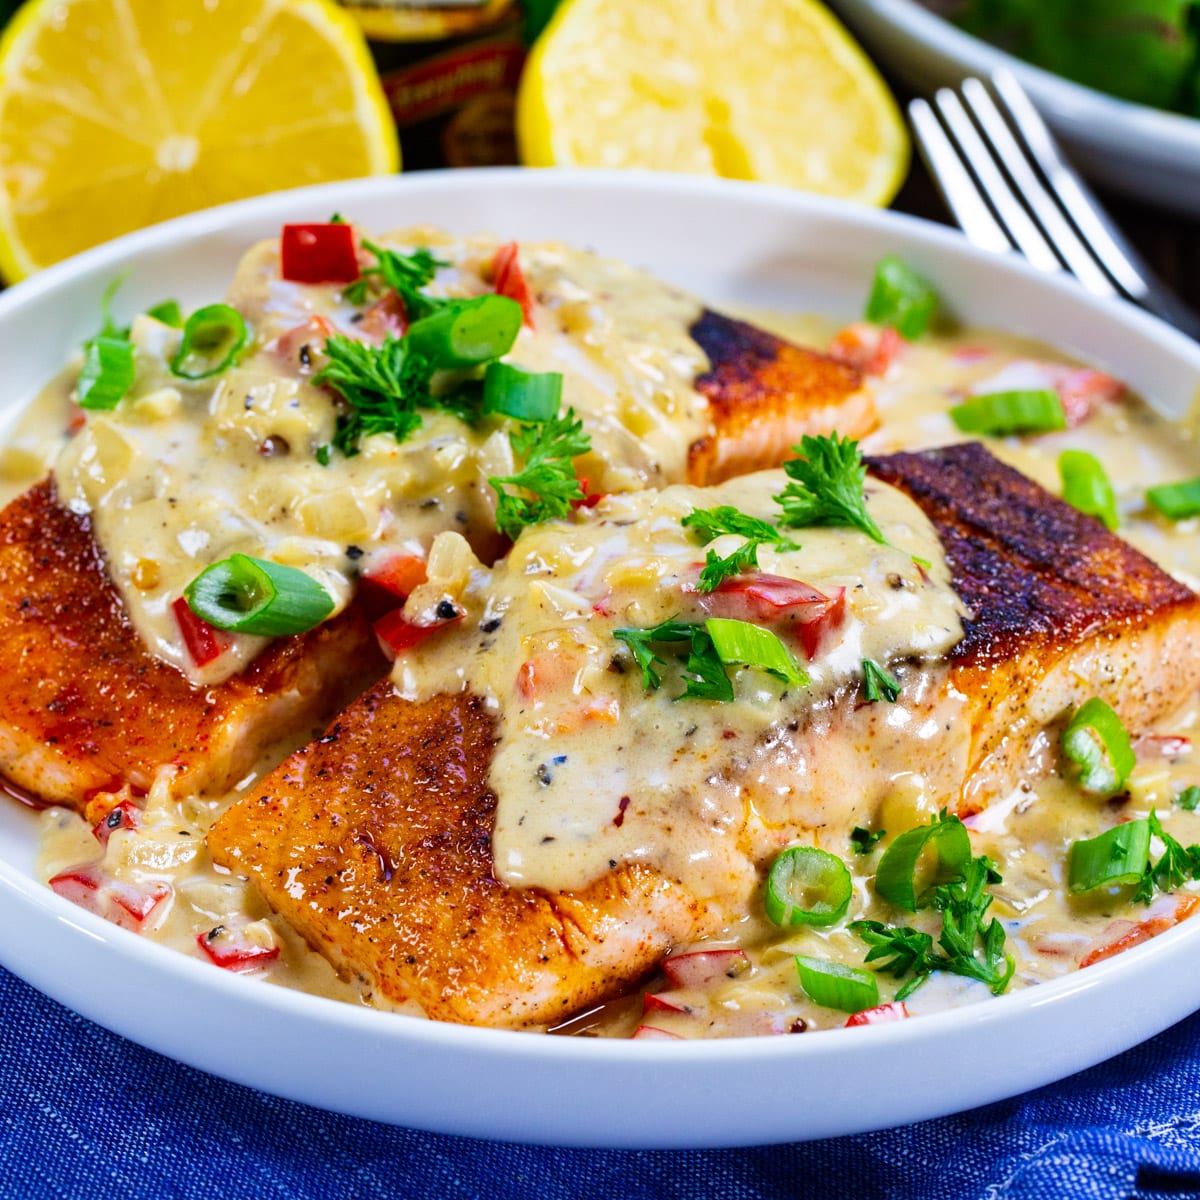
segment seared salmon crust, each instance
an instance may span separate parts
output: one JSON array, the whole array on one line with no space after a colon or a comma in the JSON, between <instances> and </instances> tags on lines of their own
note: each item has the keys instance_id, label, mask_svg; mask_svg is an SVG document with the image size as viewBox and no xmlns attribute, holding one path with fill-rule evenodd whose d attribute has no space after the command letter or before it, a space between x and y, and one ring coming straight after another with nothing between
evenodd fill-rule
<instances>
[{"instance_id":1,"label":"seared salmon crust","mask_svg":"<svg viewBox=\"0 0 1200 1200\"><path fill-rule=\"evenodd\" d=\"M253 768L271 742L323 721L382 673L386 666L368 621L355 608L302 636L276 640L243 673L216 687L194 687L179 671L148 652L127 618L119 593L109 578L88 519L58 505L49 480L34 487L0 512L0 773L17 789L41 800L69 805L82 811L97 792L147 791L161 767L172 766L191 790L226 791Z\"/></svg>"},{"instance_id":2,"label":"seared salmon crust","mask_svg":"<svg viewBox=\"0 0 1200 1200\"><path fill-rule=\"evenodd\" d=\"M463 695L410 704L383 683L343 713L323 740L300 751L214 825L208 840L215 862L254 878L270 905L341 968L366 975L391 1002L415 1001L431 1018L512 1027L548 1023L636 985L673 946L711 933L712 913L649 867L622 866L581 893L511 890L494 879L489 837L496 801L486 782L492 732L480 701ZM973 611L950 661L909 703L915 725L947 703L958 717L921 751L959 764L940 800L966 815L997 798L1038 767L1030 758L1071 708L1093 694L1110 701L1134 730L1171 708L1196 682L1200 652L1200 598L1112 534L972 444L872 460L871 472L907 492L928 515L945 545L955 587ZM836 726L811 736L797 723L794 743L819 781L821 752L840 735ZM766 778L761 785L778 795L789 781ZM857 695L849 695L839 707L853 721ZM798 819L782 839L804 832Z\"/></svg>"}]
</instances>

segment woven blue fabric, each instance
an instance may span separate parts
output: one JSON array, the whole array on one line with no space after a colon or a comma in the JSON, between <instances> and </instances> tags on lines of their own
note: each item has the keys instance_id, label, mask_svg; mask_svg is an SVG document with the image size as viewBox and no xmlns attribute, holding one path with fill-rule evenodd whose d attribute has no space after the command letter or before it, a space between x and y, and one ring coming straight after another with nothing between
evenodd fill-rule
<instances>
[{"instance_id":1,"label":"woven blue fabric","mask_svg":"<svg viewBox=\"0 0 1200 1200\"><path fill-rule=\"evenodd\" d=\"M0 970L0 1197L129 1200L265 1197L287 1200L365 1200L376 1197L451 1200L774 1200L780 1198L935 1200L1159 1200L1200 1194L1200 1013L1143 1046L1078 1076L1021 1098L953 1117L875 1134L783 1146L701 1152L582 1151L520 1146L435 1135L345 1118L253 1092L167 1060L92 1025Z\"/></svg>"}]
</instances>

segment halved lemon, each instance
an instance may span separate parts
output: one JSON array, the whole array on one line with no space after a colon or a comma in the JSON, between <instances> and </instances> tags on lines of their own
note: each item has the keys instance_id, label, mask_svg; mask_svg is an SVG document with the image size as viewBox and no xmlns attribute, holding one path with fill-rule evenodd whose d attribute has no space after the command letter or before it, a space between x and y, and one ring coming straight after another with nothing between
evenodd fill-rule
<instances>
[{"instance_id":1,"label":"halved lemon","mask_svg":"<svg viewBox=\"0 0 1200 1200\"><path fill-rule=\"evenodd\" d=\"M394 125L361 31L331 0L29 0L0 41L0 271L9 281L129 230L209 205L291 186L396 171L400 165Z\"/></svg>"},{"instance_id":2,"label":"halved lemon","mask_svg":"<svg viewBox=\"0 0 1200 1200\"><path fill-rule=\"evenodd\" d=\"M908 138L894 101L875 69L840 24L813 0L566 0L537 44L526 67L518 97L517 132L523 162L536 166L641 167L769 182L879 205L888 203L903 180L909 157Z\"/></svg>"}]
</instances>

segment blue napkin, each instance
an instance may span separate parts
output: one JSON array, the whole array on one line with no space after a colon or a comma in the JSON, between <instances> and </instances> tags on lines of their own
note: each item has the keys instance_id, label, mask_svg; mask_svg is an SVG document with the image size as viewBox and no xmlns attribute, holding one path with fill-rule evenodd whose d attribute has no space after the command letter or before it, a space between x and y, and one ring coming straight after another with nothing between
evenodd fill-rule
<instances>
[{"instance_id":1,"label":"blue napkin","mask_svg":"<svg viewBox=\"0 0 1200 1200\"><path fill-rule=\"evenodd\" d=\"M765 1200L777 1198L940 1200L1042 1200L1048 1198L1115 1200L1200 1196L1200 1014L1106 1064L1024 1097L955 1116L879 1133L810 1143L720 1151L590 1151L521 1146L431 1134L347 1118L260 1094L172 1062L90 1024L0 969L0 1197L125 1200L276 1197L280 1200L425 1200L588 1200Z\"/></svg>"}]
</instances>

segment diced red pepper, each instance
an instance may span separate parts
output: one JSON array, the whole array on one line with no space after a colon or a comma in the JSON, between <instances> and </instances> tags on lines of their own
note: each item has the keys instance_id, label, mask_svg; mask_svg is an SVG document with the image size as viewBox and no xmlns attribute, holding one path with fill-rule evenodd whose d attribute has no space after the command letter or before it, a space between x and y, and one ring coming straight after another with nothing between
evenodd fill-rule
<instances>
[{"instance_id":1,"label":"diced red pepper","mask_svg":"<svg viewBox=\"0 0 1200 1200\"><path fill-rule=\"evenodd\" d=\"M364 576L364 582L372 585L403 601L419 586L428 581L426 559L416 555L397 554L373 566Z\"/></svg>"},{"instance_id":2,"label":"diced red pepper","mask_svg":"<svg viewBox=\"0 0 1200 1200\"><path fill-rule=\"evenodd\" d=\"M719 950L692 952L667 958L662 964L663 971L675 987L708 988L728 978L735 978L750 969L749 958L742 949L721 949Z\"/></svg>"},{"instance_id":3,"label":"diced red pepper","mask_svg":"<svg viewBox=\"0 0 1200 1200\"><path fill-rule=\"evenodd\" d=\"M76 403L71 403L68 410L69 414L65 430L66 436L73 436L84 428L87 422L86 413Z\"/></svg>"},{"instance_id":4,"label":"diced red pepper","mask_svg":"<svg viewBox=\"0 0 1200 1200\"><path fill-rule=\"evenodd\" d=\"M194 613L184 597L179 597L172 603L172 609L189 655L196 666L203 667L218 657L233 643L229 636L208 623Z\"/></svg>"},{"instance_id":5,"label":"diced red pepper","mask_svg":"<svg viewBox=\"0 0 1200 1200\"><path fill-rule=\"evenodd\" d=\"M460 612L453 618L420 625L407 620L400 609L395 609L374 622L374 631L386 649L397 655L413 647L432 635L463 619L466 613Z\"/></svg>"},{"instance_id":6,"label":"diced red pepper","mask_svg":"<svg viewBox=\"0 0 1200 1200\"><path fill-rule=\"evenodd\" d=\"M382 295L364 314L358 325L359 332L362 337L373 342L382 343L389 334L395 337L403 336L406 332L409 324L407 312L404 302L396 292L390 290Z\"/></svg>"},{"instance_id":7,"label":"diced red pepper","mask_svg":"<svg viewBox=\"0 0 1200 1200\"><path fill-rule=\"evenodd\" d=\"M641 1024L632 1035L632 1040L685 1040L681 1036L656 1027Z\"/></svg>"},{"instance_id":8,"label":"diced red pepper","mask_svg":"<svg viewBox=\"0 0 1200 1200\"><path fill-rule=\"evenodd\" d=\"M107 816L93 826L92 832L102 846L107 846L112 834L120 829L134 829L140 827L142 814L140 809L130 801L122 801L110 810Z\"/></svg>"},{"instance_id":9,"label":"diced red pepper","mask_svg":"<svg viewBox=\"0 0 1200 1200\"><path fill-rule=\"evenodd\" d=\"M703 595L700 602L703 608L714 615L745 619L777 627L784 624L800 643L810 662L816 656L826 636L841 625L845 615L845 589L840 587L834 596L827 596L803 582L762 572L755 572L724 580L714 592Z\"/></svg>"},{"instance_id":10,"label":"diced red pepper","mask_svg":"<svg viewBox=\"0 0 1200 1200\"><path fill-rule=\"evenodd\" d=\"M60 873L48 880L48 885L56 894L97 915L104 916L105 902L100 890L101 878L98 869L90 866L79 866Z\"/></svg>"},{"instance_id":11,"label":"diced red pepper","mask_svg":"<svg viewBox=\"0 0 1200 1200\"><path fill-rule=\"evenodd\" d=\"M303 373L314 370L315 356L323 350L325 341L336 332L331 322L323 316L315 315L307 321L280 334L267 346L267 350L280 360L283 366L293 370L298 367Z\"/></svg>"},{"instance_id":12,"label":"diced red pepper","mask_svg":"<svg viewBox=\"0 0 1200 1200\"><path fill-rule=\"evenodd\" d=\"M287 281L310 284L333 283L353 283L360 275L357 248L353 228L345 223L314 223L310 224L284 224L281 238L281 275Z\"/></svg>"},{"instance_id":13,"label":"diced red pepper","mask_svg":"<svg viewBox=\"0 0 1200 1200\"><path fill-rule=\"evenodd\" d=\"M117 881L108 876L92 863L67 870L50 879L49 885L56 894L120 927L136 932L141 932L146 923L172 891L168 883L156 882L145 885L135 885Z\"/></svg>"},{"instance_id":14,"label":"diced red pepper","mask_svg":"<svg viewBox=\"0 0 1200 1200\"><path fill-rule=\"evenodd\" d=\"M250 934L253 928L270 929L261 922L239 928L232 925L219 925L208 931L197 935L196 942L209 960L219 967L236 972L242 972L260 967L279 958L280 947L273 934L262 940L257 939Z\"/></svg>"},{"instance_id":15,"label":"diced red pepper","mask_svg":"<svg viewBox=\"0 0 1200 1200\"><path fill-rule=\"evenodd\" d=\"M1150 756L1173 759L1190 753L1192 748L1191 738L1181 735L1161 735L1145 734L1136 739L1135 748L1138 756Z\"/></svg>"},{"instance_id":16,"label":"diced red pepper","mask_svg":"<svg viewBox=\"0 0 1200 1200\"><path fill-rule=\"evenodd\" d=\"M1200 903L1200 899L1193 896L1180 896L1175 898L1175 903L1172 909L1126 928L1115 938L1098 946L1083 957L1080 962L1080 969L1093 965L1151 939L1189 917ZM1115 927L1129 926L1127 922L1116 922Z\"/></svg>"},{"instance_id":17,"label":"diced red pepper","mask_svg":"<svg viewBox=\"0 0 1200 1200\"><path fill-rule=\"evenodd\" d=\"M909 1016L906 1006L901 1000L877 1006L852 1014L846 1022L846 1027L851 1027L891 1022L904 1019Z\"/></svg>"},{"instance_id":18,"label":"diced red pepper","mask_svg":"<svg viewBox=\"0 0 1200 1200\"><path fill-rule=\"evenodd\" d=\"M655 1011L660 1011L676 1013L686 1013L687 1009L681 1005L674 1003L667 999L665 995L660 993L644 993L644 1013Z\"/></svg>"},{"instance_id":19,"label":"diced red pepper","mask_svg":"<svg viewBox=\"0 0 1200 1200\"><path fill-rule=\"evenodd\" d=\"M525 325L533 329L533 298L518 259L518 243L510 242L498 248L492 262L493 283L497 294L508 297L521 305Z\"/></svg>"}]
</instances>

